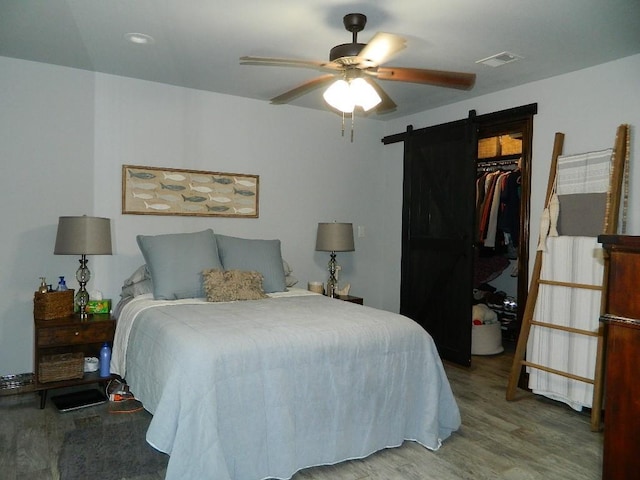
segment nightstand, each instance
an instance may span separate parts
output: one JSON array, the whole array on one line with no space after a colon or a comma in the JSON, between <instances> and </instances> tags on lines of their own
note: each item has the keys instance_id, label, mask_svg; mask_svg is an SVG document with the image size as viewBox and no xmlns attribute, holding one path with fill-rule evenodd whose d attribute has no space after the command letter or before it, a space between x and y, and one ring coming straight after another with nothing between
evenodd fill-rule
<instances>
[{"instance_id":1,"label":"nightstand","mask_svg":"<svg viewBox=\"0 0 640 480\"><path fill-rule=\"evenodd\" d=\"M361 305L363 305L363 298L355 296L347 295L338 295L334 298L344 301Z\"/></svg>"},{"instance_id":2,"label":"nightstand","mask_svg":"<svg viewBox=\"0 0 640 480\"><path fill-rule=\"evenodd\" d=\"M95 314L83 321L77 315L64 318L42 320L34 319L34 387L40 394L40 409L44 408L48 390L57 388L94 383L104 383L112 377L103 378L99 376L99 372L84 373L81 378L47 381L43 382L39 377L40 365L43 357L51 355L82 353L84 357L99 357L99 350L104 342L112 344L115 332L116 322L109 314Z\"/></svg>"}]
</instances>

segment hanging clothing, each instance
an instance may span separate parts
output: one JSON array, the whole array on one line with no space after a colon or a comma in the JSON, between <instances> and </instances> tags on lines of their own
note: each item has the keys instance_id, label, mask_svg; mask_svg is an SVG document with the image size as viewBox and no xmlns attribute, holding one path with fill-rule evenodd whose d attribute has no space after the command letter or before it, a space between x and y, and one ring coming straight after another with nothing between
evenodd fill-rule
<instances>
[{"instance_id":1,"label":"hanging clothing","mask_svg":"<svg viewBox=\"0 0 640 480\"><path fill-rule=\"evenodd\" d=\"M499 229L508 234L514 247L519 246L520 220L521 190L521 181L522 177L520 169L512 171L506 179L504 187L501 194L501 200L502 210L498 225Z\"/></svg>"},{"instance_id":2,"label":"hanging clothing","mask_svg":"<svg viewBox=\"0 0 640 480\"><path fill-rule=\"evenodd\" d=\"M498 219L502 214L502 194L504 190L505 180L511 174L500 172L496 180L494 188L494 192L487 226L487 230L484 245L485 247L492 248L496 248L496 238L498 235Z\"/></svg>"},{"instance_id":3,"label":"hanging clothing","mask_svg":"<svg viewBox=\"0 0 640 480\"><path fill-rule=\"evenodd\" d=\"M494 171L480 173L476 182L476 237L477 243L489 249L497 249L502 250L510 243L512 248L519 245L519 237L521 182L521 173L520 169L503 171L499 169Z\"/></svg>"}]
</instances>

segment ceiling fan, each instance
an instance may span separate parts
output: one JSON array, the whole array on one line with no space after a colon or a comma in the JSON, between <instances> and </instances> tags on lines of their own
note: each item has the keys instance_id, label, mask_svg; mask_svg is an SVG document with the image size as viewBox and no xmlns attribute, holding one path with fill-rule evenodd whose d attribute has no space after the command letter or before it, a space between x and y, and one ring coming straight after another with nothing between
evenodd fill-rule
<instances>
[{"instance_id":1,"label":"ceiling fan","mask_svg":"<svg viewBox=\"0 0 640 480\"><path fill-rule=\"evenodd\" d=\"M475 74L457 72L398 67L385 67L381 65L406 46L404 38L394 34L379 32L366 44L358 43L357 34L365 28L367 18L364 14L351 13L344 16L343 21L346 30L352 32L352 42L335 46L330 50L329 61L319 61L295 59L246 56L240 57L240 64L247 65L280 66L310 68L330 73L311 79L292 89L271 99L271 104L285 104L296 98L313 90L334 83L324 94L325 100L332 106L343 113L353 113L355 106L360 106L366 111L375 108L377 114L393 111L397 106L374 79L424 84L466 90L472 88L475 82ZM358 84L369 91L373 98L368 100L349 100L345 105L341 98L337 100L329 93L333 88L338 95L346 94L350 85L354 87L350 95Z\"/></svg>"}]
</instances>

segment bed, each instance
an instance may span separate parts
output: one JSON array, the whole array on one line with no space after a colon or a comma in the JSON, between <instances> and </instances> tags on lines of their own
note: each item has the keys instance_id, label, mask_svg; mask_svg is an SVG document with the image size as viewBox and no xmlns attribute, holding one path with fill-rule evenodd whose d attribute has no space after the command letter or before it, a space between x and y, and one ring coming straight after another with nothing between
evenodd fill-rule
<instances>
[{"instance_id":1,"label":"bed","mask_svg":"<svg viewBox=\"0 0 640 480\"><path fill-rule=\"evenodd\" d=\"M365 457L381 449L400 445L409 439L435 451L460 425L460 414L432 338L418 324L403 316L326 297L286 285L286 272L281 276L285 287L274 292L269 280L260 275L265 287L260 299L216 301L195 292L164 299L156 288L159 272L156 264L151 270L154 291L126 297L119 311L112 358L112 372L124 377L132 392L153 416L147 435L148 444L170 455L166 479L233 480L287 479L300 469ZM212 270L218 275L237 266L224 248L217 252L221 265ZM239 257L244 272L256 267L256 259L246 254ZM155 258L141 245L148 267L152 267ZM255 271L268 271L262 264Z\"/></svg>"}]
</instances>

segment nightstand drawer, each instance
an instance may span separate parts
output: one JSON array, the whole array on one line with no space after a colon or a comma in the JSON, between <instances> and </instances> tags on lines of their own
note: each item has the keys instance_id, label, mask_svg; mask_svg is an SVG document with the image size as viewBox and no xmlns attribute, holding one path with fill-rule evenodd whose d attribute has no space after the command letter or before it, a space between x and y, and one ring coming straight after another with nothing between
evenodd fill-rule
<instances>
[{"instance_id":1,"label":"nightstand drawer","mask_svg":"<svg viewBox=\"0 0 640 480\"><path fill-rule=\"evenodd\" d=\"M39 328L37 338L37 346L42 347L71 345L91 343L108 342L112 341L114 333L115 322L111 321L99 322L73 325L69 326L47 327Z\"/></svg>"}]
</instances>

